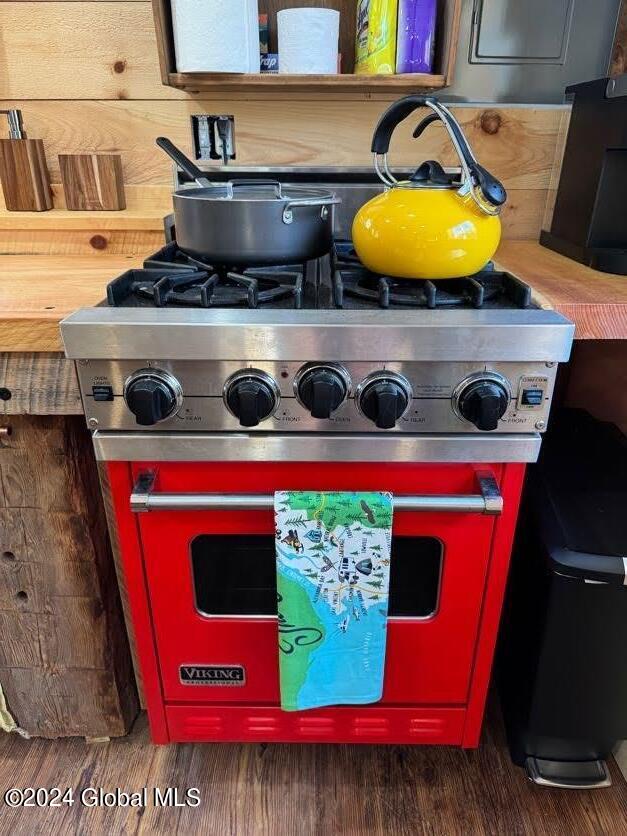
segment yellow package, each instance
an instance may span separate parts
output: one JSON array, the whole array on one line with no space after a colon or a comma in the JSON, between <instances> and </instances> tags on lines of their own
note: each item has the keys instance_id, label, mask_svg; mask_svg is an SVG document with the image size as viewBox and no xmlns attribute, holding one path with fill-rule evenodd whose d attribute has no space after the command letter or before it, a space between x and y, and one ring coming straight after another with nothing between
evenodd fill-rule
<instances>
[{"instance_id":1,"label":"yellow package","mask_svg":"<svg viewBox=\"0 0 627 836\"><path fill-rule=\"evenodd\" d=\"M391 74L395 72L397 29L397 18L398 0L357 0L355 74Z\"/></svg>"}]
</instances>

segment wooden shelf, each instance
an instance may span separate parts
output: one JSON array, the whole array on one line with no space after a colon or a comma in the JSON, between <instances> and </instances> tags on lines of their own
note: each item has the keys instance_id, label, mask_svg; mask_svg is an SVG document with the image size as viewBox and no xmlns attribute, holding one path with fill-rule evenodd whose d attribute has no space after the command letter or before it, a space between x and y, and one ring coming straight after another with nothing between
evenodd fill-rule
<instances>
[{"instance_id":1,"label":"wooden shelf","mask_svg":"<svg viewBox=\"0 0 627 836\"><path fill-rule=\"evenodd\" d=\"M168 82L170 86L182 89L188 92L197 92L229 89L235 91L261 90L266 91L279 90L286 91L327 90L335 92L403 92L418 89L440 89L446 85L445 75L439 74L360 75L353 74L321 75L267 74L183 73L168 73Z\"/></svg>"},{"instance_id":2,"label":"wooden shelf","mask_svg":"<svg viewBox=\"0 0 627 836\"><path fill-rule=\"evenodd\" d=\"M173 42L170 0L152 0L161 74L163 84L193 93L212 91L283 93L289 92L346 93L360 94L377 93L403 94L415 90L439 90L451 83L457 45L462 0L439 0L434 64L437 71L431 74L369 75L357 75L352 72L355 38L356 0L298 0L301 6L321 6L337 9L340 13L340 51L345 72L333 75L253 74L236 74L195 72L177 73ZM293 0L260 0L259 9L269 16L270 52L276 52L276 14L279 9L294 6Z\"/></svg>"}]
</instances>

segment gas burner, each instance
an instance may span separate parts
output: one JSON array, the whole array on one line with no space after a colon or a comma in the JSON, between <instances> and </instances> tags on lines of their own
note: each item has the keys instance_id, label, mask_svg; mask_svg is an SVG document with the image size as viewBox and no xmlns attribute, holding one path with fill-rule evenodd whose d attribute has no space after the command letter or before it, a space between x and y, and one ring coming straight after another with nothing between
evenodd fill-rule
<instances>
[{"instance_id":1,"label":"gas burner","mask_svg":"<svg viewBox=\"0 0 627 836\"><path fill-rule=\"evenodd\" d=\"M336 246L335 270L333 277L333 298L337 308L363 307L442 309L464 308L469 309L494 308L528 308L532 306L530 288L515 277L495 270L491 262L484 270L472 276L441 280L419 280L398 278L374 274L361 265L352 245L343 242Z\"/></svg>"},{"instance_id":2,"label":"gas burner","mask_svg":"<svg viewBox=\"0 0 627 836\"><path fill-rule=\"evenodd\" d=\"M109 305L115 307L190 307L209 308L240 307L255 308L287 300L291 301L290 307L301 308L303 304L304 268L300 269L289 266L269 267L252 267L236 270L209 264L185 254L178 249L175 243L170 243L144 262L144 269L129 270L107 287L107 300Z\"/></svg>"},{"instance_id":3,"label":"gas burner","mask_svg":"<svg viewBox=\"0 0 627 836\"><path fill-rule=\"evenodd\" d=\"M446 281L446 285L436 285L433 281L404 279L368 274L364 275L362 271L357 271L356 277L349 277L349 271L341 271L341 277L347 294L363 299L374 301L382 308L398 305L432 309L440 307L460 307L481 308L485 302L496 297L499 292L499 288L494 288L486 294L486 289L480 282L473 278Z\"/></svg>"}]
</instances>

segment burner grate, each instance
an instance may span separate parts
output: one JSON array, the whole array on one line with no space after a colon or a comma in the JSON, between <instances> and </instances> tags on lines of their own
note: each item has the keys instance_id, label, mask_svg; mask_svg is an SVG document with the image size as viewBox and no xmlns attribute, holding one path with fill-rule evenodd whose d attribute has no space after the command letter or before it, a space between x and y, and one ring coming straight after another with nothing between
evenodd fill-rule
<instances>
[{"instance_id":1,"label":"burner grate","mask_svg":"<svg viewBox=\"0 0 627 836\"><path fill-rule=\"evenodd\" d=\"M341 243L336 246L335 269L332 282L334 304L339 308L355 306L370 307L377 306L384 309L409 307L427 309L452 309L457 308L476 309L500 307L505 308L527 308L532 305L530 288L515 277L495 270L491 262L484 270L472 276L441 280L419 280L398 278L374 274L361 265L355 251L349 243Z\"/></svg>"},{"instance_id":2,"label":"burner grate","mask_svg":"<svg viewBox=\"0 0 627 836\"><path fill-rule=\"evenodd\" d=\"M208 308L233 307L240 306L252 308L273 304L278 301L291 299L295 308L301 308L303 304L305 267L301 270L292 267L248 268L237 270L214 266L186 255L172 242L144 262L144 269L129 270L107 287L107 301L110 306L147 306L163 307L174 306Z\"/></svg>"}]
</instances>

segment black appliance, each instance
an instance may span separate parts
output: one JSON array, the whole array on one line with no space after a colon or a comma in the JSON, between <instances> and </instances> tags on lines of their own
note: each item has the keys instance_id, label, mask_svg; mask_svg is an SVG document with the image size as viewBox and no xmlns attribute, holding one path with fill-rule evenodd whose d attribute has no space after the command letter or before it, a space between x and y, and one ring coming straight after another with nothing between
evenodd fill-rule
<instances>
[{"instance_id":1,"label":"black appliance","mask_svg":"<svg viewBox=\"0 0 627 836\"><path fill-rule=\"evenodd\" d=\"M606 78L566 87L566 95L573 95L572 111L551 227L541 232L540 241L544 246L601 271L627 275L627 218L625 210L625 194L627 190L627 73L613 79Z\"/></svg>"},{"instance_id":2,"label":"black appliance","mask_svg":"<svg viewBox=\"0 0 627 836\"><path fill-rule=\"evenodd\" d=\"M612 425L599 422L581 410L563 410L554 416L538 464L530 470L517 536L505 607L498 654L497 677L512 759L537 783L578 788L609 785L609 774L604 761L619 740L627 736L627 439Z\"/></svg>"}]
</instances>

